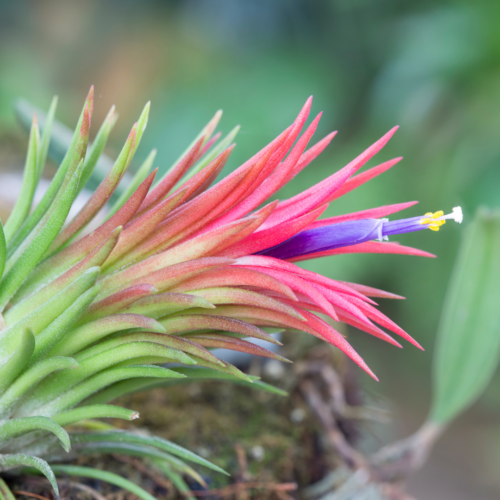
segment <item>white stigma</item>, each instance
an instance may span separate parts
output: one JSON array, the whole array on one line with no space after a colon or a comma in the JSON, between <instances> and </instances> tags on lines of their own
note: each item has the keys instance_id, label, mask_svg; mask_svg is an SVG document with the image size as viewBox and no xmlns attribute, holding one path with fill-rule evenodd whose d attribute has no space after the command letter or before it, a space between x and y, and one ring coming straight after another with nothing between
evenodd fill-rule
<instances>
[{"instance_id":1,"label":"white stigma","mask_svg":"<svg viewBox=\"0 0 500 500\"><path fill-rule=\"evenodd\" d=\"M462 210L460 206L456 207L455 206L452 210L452 214L455 221L455 222L460 223L462 223L463 219L463 214Z\"/></svg>"},{"instance_id":2,"label":"white stigma","mask_svg":"<svg viewBox=\"0 0 500 500\"><path fill-rule=\"evenodd\" d=\"M452 219L456 222L458 223L462 223L463 219L463 213L461 207L454 207L451 214L449 214L442 216L438 218L439 220Z\"/></svg>"}]
</instances>

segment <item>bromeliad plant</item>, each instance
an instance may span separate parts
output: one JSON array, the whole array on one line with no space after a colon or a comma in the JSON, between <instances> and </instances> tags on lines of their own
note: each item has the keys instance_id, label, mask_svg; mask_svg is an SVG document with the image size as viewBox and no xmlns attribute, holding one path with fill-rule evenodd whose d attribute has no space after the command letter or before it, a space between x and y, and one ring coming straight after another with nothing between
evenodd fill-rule
<instances>
[{"instance_id":1,"label":"bromeliad plant","mask_svg":"<svg viewBox=\"0 0 500 500\"><path fill-rule=\"evenodd\" d=\"M396 129L389 132L348 165L316 185L287 200L263 204L325 149L335 132L306 149L319 121L319 114L303 132L312 101L308 100L295 121L275 140L218 183L212 186L232 151L235 130L222 140L214 132L222 113L218 112L174 165L155 185L154 152L149 156L114 205L108 208L106 222L88 234L83 232L110 199L124 175L141 140L147 122L149 103L134 125L114 165L80 211L65 225L73 200L91 178L116 119L112 108L89 148L88 140L94 100L91 88L66 155L40 203L32 210L33 196L45 165L56 104L52 102L41 137L35 117L32 124L21 194L0 235L0 468L4 471L21 466L35 467L48 477L57 493L54 471L102 478L133 490L143 498L150 498L146 492L107 472L49 464L80 453L111 452L146 457L182 487L181 473L200 478L182 459L220 470L201 458L169 442L153 437L112 430L92 419L105 417L135 419L138 413L106 403L121 395L146 388L202 378L221 378L273 390L212 354L212 348L223 348L283 360L280 356L245 339L261 339L277 344L271 333L281 328L307 332L339 348L372 377L376 376L333 325L343 321L394 345L401 346L381 326L419 347L418 343L377 309L372 297L400 298L392 294L362 285L336 281L298 267L294 262L353 251L431 256L425 252L383 240L395 234L426 229L437 230L450 217L461 223L461 211L457 207L450 216L439 212L393 222L383 217L415 204L405 203L319 220L329 203L392 167L401 159L391 160L355 176L358 170L386 144ZM72 430L77 422L86 432ZM315 313L330 317L327 322Z\"/></svg>"}]
</instances>

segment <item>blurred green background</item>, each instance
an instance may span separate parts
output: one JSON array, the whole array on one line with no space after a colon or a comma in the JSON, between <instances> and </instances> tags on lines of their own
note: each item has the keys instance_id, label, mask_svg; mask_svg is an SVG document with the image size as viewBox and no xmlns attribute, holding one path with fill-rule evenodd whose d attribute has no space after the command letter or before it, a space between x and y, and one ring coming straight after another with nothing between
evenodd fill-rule
<instances>
[{"instance_id":1,"label":"blurred green background","mask_svg":"<svg viewBox=\"0 0 500 500\"><path fill-rule=\"evenodd\" d=\"M190 0L93 1L40 0L11 2L0 1L0 151L4 171L22 167L25 140L13 114L13 102L19 95L46 109L53 94L59 94L58 119L73 127L89 85L95 84L94 132L113 103L121 114L108 152L114 156L147 99L153 101L150 121L137 157L143 160L153 146L158 148L157 166L166 170L218 108L225 110L220 129L227 132L236 124L243 126L227 169L233 169L277 135L290 123L310 93L314 95L313 112L325 111L316 138L336 129L340 132L326 151L279 195L285 197L313 184L343 166L396 124L402 126L387 147L370 162L371 166L399 155L406 159L387 173L329 206L328 216L417 199L421 204L407 210L403 217L462 205L467 221L478 205L500 206L500 2L492 0L459 1L431 0ZM382 380L376 386L360 376L370 394L392 401L396 417L390 431L394 434L410 433L420 422L428 408L433 345L444 294L459 241L460 226L448 224L438 233L428 231L399 236L398 241L436 253L437 259L396 256L359 255L331 257L305 264L308 268L328 276L378 287L406 296L406 301L383 301L380 308L427 348L423 353L407 345L402 352L354 331L349 338ZM475 409L463 417L439 446L434 459L413 485L417 498L498 498L500 487L497 471L500 464L500 381L498 375Z\"/></svg>"}]
</instances>

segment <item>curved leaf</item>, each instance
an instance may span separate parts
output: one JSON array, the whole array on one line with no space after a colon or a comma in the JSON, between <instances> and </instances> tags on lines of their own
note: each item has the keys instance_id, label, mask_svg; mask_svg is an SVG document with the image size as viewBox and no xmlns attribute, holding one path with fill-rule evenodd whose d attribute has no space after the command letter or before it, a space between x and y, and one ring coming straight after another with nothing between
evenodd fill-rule
<instances>
[{"instance_id":1,"label":"curved leaf","mask_svg":"<svg viewBox=\"0 0 500 500\"><path fill-rule=\"evenodd\" d=\"M79 466L57 465L53 465L52 468L55 474L60 474L97 479L117 486L131 492L132 493L143 500L156 500L155 498L143 489L134 483L116 474L91 468Z\"/></svg>"},{"instance_id":2,"label":"curved leaf","mask_svg":"<svg viewBox=\"0 0 500 500\"><path fill-rule=\"evenodd\" d=\"M455 417L478 398L490 380L499 362L500 352L500 212L490 212L483 209L478 211L474 220L465 232L447 292L438 333L434 370L434 394L430 419L443 424Z\"/></svg>"},{"instance_id":3,"label":"curved leaf","mask_svg":"<svg viewBox=\"0 0 500 500\"><path fill-rule=\"evenodd\" d=\"M149 366L139 366L112 368L99 373L72 388L72 390L62 395L53 401L42 407L36 409L33 413L40 415L50 416L59 413L75 406L91 395L118 381L139 377L166 378L181 378L183 375L172 370L155 366Z\"/></svg>"},{"instance_id":4,"label":"curved leaf","mask_svg":"<svg viewBox=\"0 0 500 500\"><path fill-rule=\"evenodd\" d=\"M41 472L49 481L55 493L58 500L60 497L55 475L48 463L40 458L22 454L13 454L11 455L0 455L0 470L7 470L24 466L33 468Z\"/></svg>"},{"instance_id":5,"label":"curved leaf","mask_svg":"<svg viewBox=\"0 0 500 500\"><path fill-rule=\"evenodd\" d=\"M45 417L36 416L32 417L20 418L9 420L0 425L0 442L9 440L30 432L42 430L54 434L60 441L64 450L69 453L71 445L68 433L56 422L52 419Z\"/></svg>"},{"instance_id":6,"label":"curved leaf","mask_svg":"<svg viewBox=\"0 0 500 500\"><path fill-rule=\"evenodd\" d=\"M103 453L107 454L112 453L120 454L144 458L155 458L164 460L174 466L174 468L189 475L201 484L205 484L203 478L193 469L182 461L171 455L158 449L148 446L135 444L131 444L123 442L99 442L83 444L79 449L79 453Z\"/></svg>"},{"instance_id":7,"label":"curved leaf","mask_svg":"<svg viewBox=\"0 0 500 500\"><path fill-rule=\"evenodd\" d=\"M125 431L118 430L110 432L86 433L72 434L75 445L79 443L100 442L125 442L131 444L147 445L175 455L183 459L191 461L209 468L223 474L229 475L227 472L196 454L176 444L162 438L155 436L140 435Z\"/></svg>"},{"instance_id":8,"label":"curved leaf","mask_svg":"<svg viewBox=\"0 0 500 500\"><path fill-rule=\"evenodd\" d=\"M67 187L62 186L47 212L29 235L9 258L6 265L7 272L3 278L0 290L0 309L2 310L29 274L37 265L61 229L65 221L75 197L80 177L83 161L80 162L69 180Z\"/></svg>"},{"instance_id":9,"label":"curved leaf","mask_svg":"<svg viewBox=\"0 0 500 500\"><path fill-rule=\"evenodd\" d=\"M69 307L54 321L37 336L36 341L36 346L34 354L30 364L32 365L38 362L49 354L51 350L57 343L74 324L81 315L84 310L91 304L99 292L100 286L97 284L85 292L75 300L73 304Z\"/></svg>"},{"instance_id":10,"label":"curved leaf","mask_svg":"<svg viewBox=\"0 0 500 500\"><path fill-rule=\"evenodd\" d=\"M54 96L52 100L46 117L40 117L40 127L42 131L40 146L38 150L37 165L37 186L43 172L51 139L51 133L58 101L58 97Z\"/></svg>"},{"instance_id":11,"label":"curved leaf","mask_svg":"<svg viewBox=\"0 0 500 500\"><path fill-rule=\"evenodd\" d=\"M28 328L24 328L16 337L5 338L0 338L2 351L0 353L4 359L1 359L0 372L0 393L7 388L11 383L21 372L26 367L35 348L35 339L32 332Z\"/></svg>"},{"instance_id":12,"label":"curved leaf","mask_svg":"<svg viewBox=\"0 0 500 500\"><path fill-rule=\"evenodd\" d=\"M76 408L53 416L52 419L60 425L65 426L82 420L100 418L115 418L127 420L133 420L139 418L139 413L135 411L112 405L90 405Z\"/></svg>"},{"instance_id":13,"label":"curved leaf","mask_svg":"<svg viewBox=\"0 0 500 500\"><path fill-rule=\"evenodd\" d=\"M36 387L38 383L51 373L55 371L67 368L74 368L79 365L74 359L67 357L53 357L39 362L30 369L26 371L17 378L0 397L0 419L5 417L12 408L21 401L27 392Z\"/></svg>"},{"instance_id":14,"label":"curved leaf","mask_svg":"<svg viewBox=\"0 0 500 500\"><path fill-rule=\"evenodd\" d=\"M150 380L137 378L118 382L105 389L86 400L86 404L100 404L115 400L119 397L141 391L151 390L160 387L164 387L181 383L190 383L194 381L215 380L226 381L254 389L269 392L281 396L288 396L287 392L259 380L258 377L248 376L253 382L248 382L230 375L206 368L200 367L174 367L170 370L182 375L186 378L181 378L169 380Z\"/></svg>"},{"instance_id":15,"label":"curved leaf","mask_svg":"<svg viewBox=\"0 0 500 500\"><path fill-rule=\"evenodd\" d=\"M12 237L20 227L29 213L36 188L37 182L37 160L39 149L40 138L36 114L33 118L29 139L27 156L25 165L21 190L4 228L6 240L10 241Z\"/></svg>"},{"instance_id":16,"label":"curved leaf","mask_svg":"<svg viewBox=\"0 0 500 500\"><path fill-rule=\"evenodd\" d=\"M150 342L133 342L120 345L121 337L110 341L101 343L96 346L76 355L75 359L80 365L75 369L67 369L54 374L42 382L36 391L36 396L30 402L26 402L25 409L38 407L48 403L63 394L69 391L75 386L100 372L125 361L134 363L134 359L146 356L155 356L168 360L172 359L187 364L194 364L190 357L180 351Z\"/></svg>"}]
</instances>

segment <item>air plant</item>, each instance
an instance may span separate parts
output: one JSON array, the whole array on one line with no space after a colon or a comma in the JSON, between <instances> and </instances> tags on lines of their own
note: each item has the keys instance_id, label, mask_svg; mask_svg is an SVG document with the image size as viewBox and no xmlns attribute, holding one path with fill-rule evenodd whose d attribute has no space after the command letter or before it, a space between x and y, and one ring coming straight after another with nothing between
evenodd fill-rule
<instances>
[{"instance_id":1,"label":"air plant","mask_svg":"<svg viewBox=\"0 0 500 500\"><path fill-rule=\"evenodd\" d=\"M362 285L336 281L298 267L294 262L330 255L365 252L432 256L426 252L386 241L392 235L425 229L437 230L450 217L461 223L460 208L445 216L442 212L393 221L383 218L416 203L402 203L320 220L328 204L395 165L401 158L388 161L355 176L359 169L385 145L397 128L391 130L350 163L321 182L289 199L264 203L314 160L332 140L334 132L306 150L319 121L319 114L303 132L312 102L308 100L294 122L277 138L225 178L212 185L229 158L236 130L221 140L214 133L222 113L218 112L167 173L155 183L154 152L148 157L111 208L108 203L128 168L146 127L149 103L134 126L113 166L81 210L66 223L72 203L91 177L117 117L112 108L89 147L89 131L93 108L93 89L89 92L69 148L42 199L32 210L33 196L46 160L57 101L53 101L40 137L36 116L32 123L21 193L6 223L0 231L0 471L25 466L40 470L58 491L53 471L100 478L133 490L140 498L152 498L147 492L110 473L79 467L48 465L83 453L110 452L145 457L182 487L182 473L203 481L184 459L224 472L191 452L160 438L120 431L93 419L108 417L135 420L138 412L107 404L124 393L198 379L219 378L268 390L274 389L215 356L211 349L223 348L285 361L282 357L245 339L258 339L280 344L270 333L279 329L304 331L340 349L372 377L377 377L334 326L338 322L346 323L397 346L401 346L381 326L419 347L418 343L375 307L374 297L400 298L393 294ZM107 220L89 234L85 229L107 205ZM3 482L0 497L10 498Z\"/></svg>"}]
</instances>

